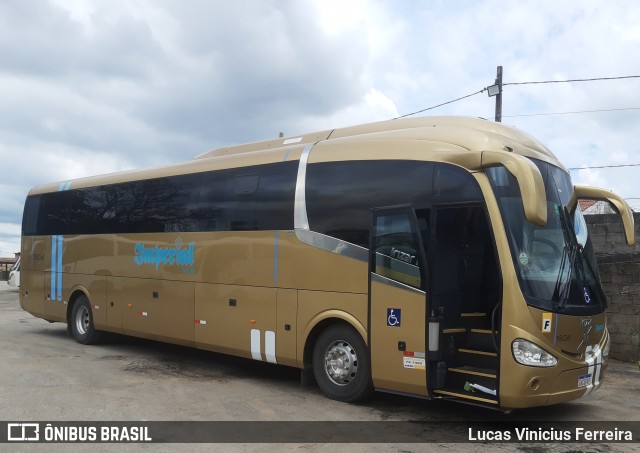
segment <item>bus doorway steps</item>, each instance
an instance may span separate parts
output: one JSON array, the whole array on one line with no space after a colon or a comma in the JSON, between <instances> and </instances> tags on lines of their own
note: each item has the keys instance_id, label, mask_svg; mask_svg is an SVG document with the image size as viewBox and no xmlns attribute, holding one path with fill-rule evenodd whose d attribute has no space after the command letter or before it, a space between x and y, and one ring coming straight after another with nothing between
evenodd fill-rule
<instances>
[{"instance_id":1,"label":"bus doorway steps","mask_svg":"<svg viewBox=\"0 0 640 453\"><path fill-rule=\"evenodd\" d=\"M484 328L487 324L487 313L481 312L464 312L460 314L460 322L461 326L468 329L477 328Z\"/></svg>"},{"instance_id":2,"label":"bus doorway steps","mask_svg":"<svg viewBox=\"0 0 640 453\"><path fill-rule=\"evenodd\" d=\"M479 394L483 396L472 395L465 393L457 392L446 390L434 390L433 393L445 399L468 400L478 403L483 403L489 405L498 405L497 398L490 395Z\"/></svg>"},{"instance_id":3,"label":"bus doorway steps","mask_svg":"<svg viewBox=\"0 0 640 453\"><path fill-rule=\"evenodd\" d=\"M443 388L433 391L437 396L462 399L494 405L498 404L497 387L498 382L497 375L497 354L492 352L460 348L457 355L458 356L457 365L447 366L446 377L446 383Z\"/></svg>"},{"instance_id":4,"label":"bus doorway steps","mask_svg":"<svg viewBox=\"0 0 640 453\"><path fill-rule=\"evenodd\" d=\"M498 354L495 350L494 339L499 336L499 332L494 332L486 328L486 317L479 313L472 316L462 317L461 321L467 328L445 329L443 333L450 331L455 337L456 348L455 353L447 364L444 386L434 391L435 397L451 399L459 399L476 404L485 404L493 406L498 404Z\"/></svg>"}]
</instances>

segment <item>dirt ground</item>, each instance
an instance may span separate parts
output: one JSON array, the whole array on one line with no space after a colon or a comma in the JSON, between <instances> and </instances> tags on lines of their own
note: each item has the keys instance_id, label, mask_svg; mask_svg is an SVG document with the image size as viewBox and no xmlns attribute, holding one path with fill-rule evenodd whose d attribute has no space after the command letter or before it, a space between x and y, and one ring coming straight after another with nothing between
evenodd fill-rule
<instances>
[{"instance_id":1,"label":"dirt ground","mask_svg":"<svg viewBox=\"0 0 640 453\"><path fill-rule=\"evenodd\" d=\"M372 421L455 422L448 425L433 424L432 435L440 430L444 439L451 429L467 430L471 421L484 421L499 427L501 422L616 421L640 421L640 371L637 364L611 361L604 385L589 398L555 406L517 411L507 414L482 408L441 401L430 401L379 393L364 404L352 405L326 399L316 387L301 387L299 370L186 348L121 336L110 336L104 344L84 347L67 336L65 325L48 323L20 310L17 290L0 281L0 407L4 421L120 420L139 421ZM336 450L409 452L428 451L516 451L530 453L549 451L638 451L640 444L616 444L594 443L564 444L468 443L464 444L426 443L381 443L356 444L297 443L275 444L238 443L217 445L216 450L258 452L288 450L332 452ZM213 446L206 444L112 444L0 445L0 451L192 451L211 451Z\"/></svg>"}]
</instances>

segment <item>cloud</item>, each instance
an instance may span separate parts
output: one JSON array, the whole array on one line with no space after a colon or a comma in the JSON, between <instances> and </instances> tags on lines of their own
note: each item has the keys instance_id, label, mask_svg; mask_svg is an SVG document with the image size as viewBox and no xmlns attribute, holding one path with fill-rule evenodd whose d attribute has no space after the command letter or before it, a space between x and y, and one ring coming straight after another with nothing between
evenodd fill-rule
<instances>
[{"instance_id":1,"label":"cloud","mask_svg":"<svg viewBox=\"0 0 640 453\"><path fill-rule=\"evenodd\" d=\"M44 182L181 161L220 146L276 137L281 130L289 135L390 118L444 102L493 84L497 65L503 65L506 82L640 74L640 32L640 6L624 1L547 1L507 3L496 0L449 2L394 2L378 0L330 1L224 1L194 0L187 3L163 0L93 2L81 0L27 0L0 3L0 159L5 165L0 222L19 225L23 199L30 187ZM640 79L605 82L505 86L503 105L504 121L526 130L549 146L567 167L601 164L640 162L640 153L633 135L640 127L640 111L523 117L513 115L629 107L640 107ZM630 174L605 170L571 173L576 180L619 189L625 197L640 197L640 182ZM426 113L494 117L494 100L484 93Z\"/></svg>"}]
</instances>

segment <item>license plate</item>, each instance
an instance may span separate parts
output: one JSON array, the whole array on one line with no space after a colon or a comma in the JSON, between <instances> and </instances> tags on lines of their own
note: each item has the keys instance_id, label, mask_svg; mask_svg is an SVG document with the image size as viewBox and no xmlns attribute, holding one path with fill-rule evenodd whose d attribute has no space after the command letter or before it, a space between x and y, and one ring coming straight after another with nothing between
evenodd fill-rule
<instances>
[{"instance_id":1,"label":"license plate","mask_svg":"<svg viewBox=\"0 0 640 453\"><path fill-rule=\"evenodd\" d=\"M591 385L592 381L592 376L593 375L589 374L587 375L579 376L577 385L580 389L580 387L585 387Z\"/></svg>"}]
</instances>

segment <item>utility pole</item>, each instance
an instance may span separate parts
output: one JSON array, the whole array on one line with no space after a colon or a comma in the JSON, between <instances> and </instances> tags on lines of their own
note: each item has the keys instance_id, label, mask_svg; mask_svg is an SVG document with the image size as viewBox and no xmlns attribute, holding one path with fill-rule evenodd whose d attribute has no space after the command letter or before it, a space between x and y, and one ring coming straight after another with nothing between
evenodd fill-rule
<instances>
[{"instance_id":1,"label":"utility pole","mask_svg":"<svg viewBox=\"0 0 640 453\"><path fill-rule=\"evenodd\" d=\"M503 66L497 66L497 74L495 83L498 87L498 92L496 96L495 117L495 122L501 122L502 116L502 88Z\"/></svg>"},{"instance_id":2,"label":"utility pole","mask_svg":"<svg viewBox=\"0 0 640 453\"><path fill-rule=\"evenodd\" d=\"M497 75L495 80L495 84L490 86L486 87L487 93L489 97L496 96L495 117L495 122L501 122L502 116L502 91L503 81L502 83L503 70L502 66L497 66Z\"/></svg>"}]
</instances>

